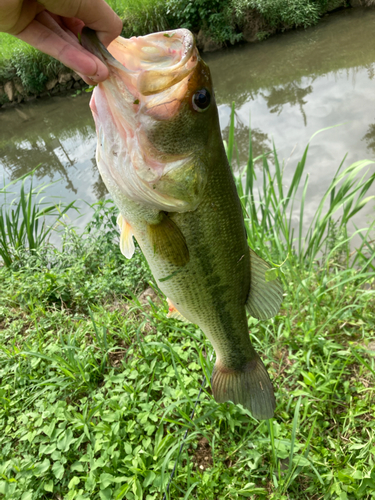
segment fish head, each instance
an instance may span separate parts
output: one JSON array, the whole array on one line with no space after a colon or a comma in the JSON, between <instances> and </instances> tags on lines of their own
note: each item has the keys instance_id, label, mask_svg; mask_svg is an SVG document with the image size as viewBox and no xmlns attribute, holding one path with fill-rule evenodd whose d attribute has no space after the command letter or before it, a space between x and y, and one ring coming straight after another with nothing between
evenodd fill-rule
<instances>
[{"instance_id":1,"label":"fish head","mask_svg":"<svg viewBox=\"0 0 375 500\"><path fill-rule=\"evenodd\" d=\"M121 195L160 210L175 211L194 210L199 203L208 177L207 146L213 126L217 121L217 113L209 68L200 57L192 33L185 29L156 33L145 36L126 39L119 37L111 43L107 50L99 41L94 32L85 28L82 34L82 44L108 66L109 77L95 87L90 105L96 124L98 138L97 163L104 181L112 194Z\"/></svg>"}]
</instances>

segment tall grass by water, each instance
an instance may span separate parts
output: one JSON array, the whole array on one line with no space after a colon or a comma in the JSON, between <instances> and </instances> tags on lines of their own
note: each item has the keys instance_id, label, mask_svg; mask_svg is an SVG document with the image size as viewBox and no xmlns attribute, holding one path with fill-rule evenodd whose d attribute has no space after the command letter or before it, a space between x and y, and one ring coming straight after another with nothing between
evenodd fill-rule
<instances>
[{"instance_id":1,"label":"tall grass by water","mask_svg":"<svg viewBox=\"0 0 375 500\"><path fill-rule=\"evenodd\" d=\"M308 146L297 166L283 165L275 150L269 155L253 159L250 132L248 165L235 179L243 207L250 246L273 264L273 274L280 274L286 292L280 313L267 323L249 318L250 337L265 363L275 386L277 407L274 419L258 423L246 410L230 403L217 405L207 382L193 419L189 418L205 374L209 381L213 363L211 345L196 326L166 318L167 304L156 286L139 249L129 262L119 253L115 206L107 200L92 207L92 219L82 236L66 224L60 250L42 242L37 250L24 249L23 267L13 265L0 267L0 493L6 500L51 498L152 500L162 498L176 459L180 456L168 498L209 500L240 499L374 499L375 483L374 397L375 265L374 225L351 229L353 215L373 201L367 194L374 182L374 164L361 161L349 167L340 165L317 209L316 215L306 233L302 234L305 202L309 187L304 168L309 163ZM226 153L233 167L237 161L233 111ZM292 184L286 188L283 174L286 167L295 169ZM292 213L299 213L299 224L293 228ZM188 434L181 456L178 451L187 429ZM353 234L361 235L357 247L353 245ZM257 193L255 171L262 181ZM262 170L253 168L261 161Z\"/></svg>"},{"instance_id":2,"label":"tall grass by water","mask_svg":"<svg viewBox=\"0 0 375 500\"><path fill-rule=\"evenodd\" d=\"M374 230L375 221L367 227L358 229L353 226L353 219L368 203L375 208L375 195L367 195L375 183L375 162L370 160L361 160L343 169L345 158L339 164L331 182L316 208L315 214L310 223L305 222L305 206L308 189L309 176L305 174L305 170L310 143L306 146L301 159L296 166L290 186L286 186L283 178L284 168L273 145L271 166L268 153L253 159L251 128L249 128L249 152L247 164L235 178L238 193L242 203L250 246L268 254L270 259L275 255L281 256L284 260L289 259L291 265L312 270L321 256L328 260L339 253L345 260L344 265L354 267L364 255L364 250L373 250L367 243ZM234 166L237 158L237 169L241 170L234 142L235 126L235 110L233 102L228 143L225 143L229 163ZM362 244L354 251L354 258L350 262L351 250L351 242L354 230L361 236ZM255 161L261 162L262 168L259 174L262 178L261 188L255 193L256 170ZM293 227L293 218L296 214L298 218L298 227ZM371 259L367 265L372 266Z\"/></svg>"},{"instance_id":3,"label":"tall grass by water","mask_svg":"<svg viewBox=\"0 0 375 500\"><path fill-rule=\"evenodd\" d=\"M38 250L47 242L52 230L55 229L55 225L62 221L69 209L74 208L74 201L63 207L54 205L53 203L46 204L41 196L49 185L41 186L36 189L33 188L33 173L31 173L31 181L28 194L25 191L25 182L29 179L30 175L25 175L22 181L18 198L13 198L10 204L4 203L0 208L0 256L5 266L10 267L21 258L25 251L32 253ZM54 217L54 225L48 225L46 218ZM0 190L0 194L12 196L10 192L8 194L6 188Z\"/></svg>"}]
</instances>

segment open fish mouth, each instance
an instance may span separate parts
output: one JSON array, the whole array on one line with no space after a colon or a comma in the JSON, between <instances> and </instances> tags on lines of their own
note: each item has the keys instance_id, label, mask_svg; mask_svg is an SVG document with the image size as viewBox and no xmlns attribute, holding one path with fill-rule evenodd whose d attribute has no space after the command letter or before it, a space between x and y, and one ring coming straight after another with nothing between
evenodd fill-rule
<instances>
[{"instance_id":1,"label":"open fish mouth","mask_svg":"<svg viewBox=\"0 0 375 500\"><path fill-rule=\"evenodd\" d=\"M196 67L198 56L194 38L190 31L185 29L155 33L141 37L134 37L127 39L119 37L112 42L107 50L98 40L94 31L84 28L82 35L82 45L103 61L111 73L121 70L121 75L128 85L129 89L135 98L141 96L148 96L162 92L184 79Z\"/></svg>"},{"instance_id":2,"label":"open fish mouth","mask_svg":"<svg viewBox=\"0 0 375 500\"><path fill-rule=\"evenodd\" d=\"M94 31L84 28L81 39L83 46L103 61L108 67L109 77L95 87L90 104L96 124L98 140L97 155L97 163L103 179L109 190L115 190L129 198L160 210L182 211L195 209L196 201L192 202L192 196L178 193L165 180L165 173L180 170L187 163L192 162L192 148L183 150L180 146L169 148L169 142L163 140L164 133L160 129L165 125L179 129L178 123L186 122L186 116L190 113L192 84L200 73L203 63L200 59L192 33L185 29L155 33L141 37L126 39L119 37L110 44L107 50L98 39Z\"/></svg>"}]
</instances>

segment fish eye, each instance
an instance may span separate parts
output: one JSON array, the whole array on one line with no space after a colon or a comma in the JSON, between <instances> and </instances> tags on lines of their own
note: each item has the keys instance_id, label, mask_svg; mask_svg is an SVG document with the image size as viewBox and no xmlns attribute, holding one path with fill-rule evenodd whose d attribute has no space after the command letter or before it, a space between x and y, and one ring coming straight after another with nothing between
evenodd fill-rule
<instances>
[{"instance_id":1,"label":"fish eye","mask_svg":"<svg viewBox=\"0 0 375 500\"><path fill-rule=\"evenodd\" d=\"M209 107L211 99L211 97L209 91L205 88L198 90L193 96L192 100L192 104L194 109L199 112L205 111Z\"/></svg>"}]
</instances>

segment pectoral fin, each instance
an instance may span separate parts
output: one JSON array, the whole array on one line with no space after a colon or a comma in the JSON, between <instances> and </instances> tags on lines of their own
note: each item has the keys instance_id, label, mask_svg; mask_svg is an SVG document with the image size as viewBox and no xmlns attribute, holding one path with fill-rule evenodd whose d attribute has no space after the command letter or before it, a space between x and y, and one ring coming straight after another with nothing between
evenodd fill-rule
<instances>
[{"instance_id":1,"label":"pectoral fin","mask_svg":"<svg viewBox=\"0 0 375 500\"><path fill-rule=\"evenodd\" d=\"M125 257L129 259L133 256L135 249L135 245L134 245L132 228L120 213L117 219L117 224L119 225L121 233L120 236L120 248L121 252Z\"/></svg>"},{"instance_id":2,"label":"pectoral fin","mask_svg":"<svg viewBox=\"0 0 375 500\"><path fill-rule=\"evenodd\" d=\"M250 315L258 319L268 319L277 314L283 297L283 290L279 278L271 281L266 281L266 271L272 267L261 258L250 248L250 271L251 275L250 282L250 290L246 304L246 308Z\"/></svg>"},{"instance_id":3,"label":"pectoral fin","mask_svg":"<svg viewBox=\"0 0 375 500\"><path fill-rule=\"evenodd\" d=\"M188 321L176 308L172 303L169 298L167 298L168 308L168 312L167 317L170 318L179 319L177 320L188 322Z\"/></svg>"},{"instance_id":4,"label":"pectoral fin","mask_svg":"<svg viewBox=\"0 0 375 500\"><path fill-rule=\"evenodd\" d=\"M189 253L184 235L182 233L178 227L168 215L161 211L161 221L156 224L149 224L147 230L152 245L155 253L160 255L169 262L178 266L185 266L189 260Z\"/></svg>"}]
</instances>

